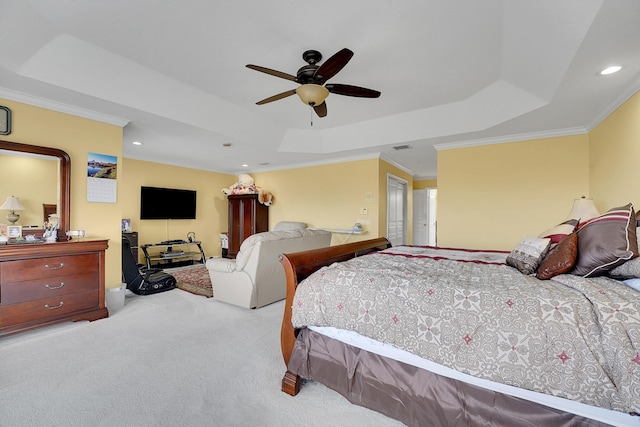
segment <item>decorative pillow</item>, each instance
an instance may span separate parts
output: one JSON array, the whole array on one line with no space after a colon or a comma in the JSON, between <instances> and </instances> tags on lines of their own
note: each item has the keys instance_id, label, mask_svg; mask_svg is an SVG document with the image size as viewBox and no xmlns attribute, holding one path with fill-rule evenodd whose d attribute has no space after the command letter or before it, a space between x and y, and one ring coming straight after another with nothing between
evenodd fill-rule
<instances>
[{"instance_id":1,"label":"decorative pillow","mask_svg":"<svg viewBox=\"0 0 640 427\"><path fill-rule=\"evenodd\" d=\"M616 267L608 273L610 276L617 279L623 279L640 278L640 258L633 258ZM636 227L636 237L638 240L638 248L640 254L640 239L637 237L640 236L640 227Z\"/></svg>"},{"instance_id":2,"label":"decorative pillow","mask_svg":"<svg viewBox=\"0 0 640 427\"><path fill-rule=\"evenodd\" d=\"M609 271L628 260L638 256L638 247L636 233L636 221L633 205L630 203L624 206L611 209L606 213L588 221L577 231L578 239L578 254L575 265L571 273L579 276L592 277L605 274Z\"/></svg>"},{"instance_id":3,"label":"decorative pillow","mask_svg":"<svg viewBox=\"0 0 640 427\"><path fill-rule=\"evenodd\" d=\"M518 269L522 273L528 275L534 273L543 258L549 249L551 242L550 238L545 238L525 237L509 255L506 260L506 264Z\"/></svg>"},{"instance_id":4,"label":"decorative pillow","mask_svg":"<svg viewBox=\"0 0 640 427\"><path fill-rule=\"evenodd\" d=\"M549 238L552 243L558 243L565 237L575 231L575 230L579 223L579 219L569 219L558 225L542 233L537 237L542 238Z\"/></svg>"},{"instance_id":5,"label":"decorative pillow","mask_svg":"<svg viewBox=\"0 0 640 427\"><path fill-rule=\"evenodd\" d=\"M544 257L539 266L536 273L536 278L543 280L547 280L557 275L565 273L571 270L575 263L578 251L578 238L575 232L565 237L556 245L549 250L548 254Z\"/></svg>"}]
</instances>

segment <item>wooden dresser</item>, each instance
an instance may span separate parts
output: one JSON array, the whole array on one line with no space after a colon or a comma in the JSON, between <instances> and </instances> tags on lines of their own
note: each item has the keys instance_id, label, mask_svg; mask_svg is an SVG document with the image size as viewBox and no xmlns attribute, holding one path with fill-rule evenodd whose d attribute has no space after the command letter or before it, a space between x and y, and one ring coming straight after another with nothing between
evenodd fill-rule
<instances>
[{"instance_id":1,"label":"wooden dresser","mask_svg":"<svg viewBox=\"0 0 640 427\"><path fill-rule=\"evenodd\" d=\"M258 194L248 194L244 195L228 195L228 258L235 258L243 241L252 234L268 231L268 207L258 202Z\"/></svg>"},{"instance_id":2,"label":"wooden dresser","mask_svg":"<svg viewBox=\"0 0 640 427\"><path fill-rule=\"evenodd\" d=\"M17 244L0 246L0 336L12 334L64 321L95 320L107 317L108 313L105 303L105 251L108 247L108 240L88 240L77 242L66 242L35 244Z\"/></svg>"}]
</instances>

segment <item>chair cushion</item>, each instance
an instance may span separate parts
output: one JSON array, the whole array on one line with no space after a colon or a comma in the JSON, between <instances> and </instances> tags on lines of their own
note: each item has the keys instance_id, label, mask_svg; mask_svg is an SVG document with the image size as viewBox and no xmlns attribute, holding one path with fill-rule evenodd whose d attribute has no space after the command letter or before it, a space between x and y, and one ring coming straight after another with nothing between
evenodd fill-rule
<instances>
[{"instance_id":1,"label":"chair cushion","mask_svg":"<svg viewBox=\"0 0 640 427\"><path fill-rule=\"evenodd\" d=\"M287 239L298 238L303 237L302 230L292 230L290 231L273 231L254 234L250 236L242 242L240 249L236 257L236 271L240 271L243 270L249 259L255 246L260 242Z\"/></svg>"},{"instance_id":2,"label":"chair cushion","mask_svg":"<svg viewBox=\"0 0 640 427\"><path fill-rule=\"evenodd\" d=\"M272 231L287 231L294 230L305 229L307 228L307 224L303 222L285 221L279 221L275 226Z\"/></svg>"},{"instance_id":3,"label":"chair cushion","mask_svg":"<svg viewBox=\"0 0 640 427\"><path fill-rule=\"evenodd\" d=\"M222 272L231 272L235 271L236 267L236 259L218 258L211 258L206 261L206 267L210 270Z\"/></svg>"}]
</instances>

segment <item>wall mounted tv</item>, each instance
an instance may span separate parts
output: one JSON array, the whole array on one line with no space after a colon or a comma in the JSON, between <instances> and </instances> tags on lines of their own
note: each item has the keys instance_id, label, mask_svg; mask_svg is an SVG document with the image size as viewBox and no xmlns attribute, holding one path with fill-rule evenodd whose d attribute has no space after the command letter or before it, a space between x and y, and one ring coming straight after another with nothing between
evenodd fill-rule
<instances>
[{"instance_id":1,"label":"wall mounted tv","mask_svg":"<svg viewBox=\"0 0 640 427\"><path fill-rule=\"evenodd\" d=\"M141 186L140 220L146 220L169 219L196 219L196 191L192 190L188 190L164 188Z\"/></svg>"}]
</instances>

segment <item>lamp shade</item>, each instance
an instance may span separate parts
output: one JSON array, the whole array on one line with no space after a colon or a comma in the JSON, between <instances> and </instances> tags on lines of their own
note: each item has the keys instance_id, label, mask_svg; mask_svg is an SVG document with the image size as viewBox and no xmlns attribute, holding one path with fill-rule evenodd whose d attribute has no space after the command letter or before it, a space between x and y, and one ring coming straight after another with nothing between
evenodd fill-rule
<instances>
[{"instance_id":1,"label":"lamp shade","mask_svg":"<svg viewBox=\"0 0 640 427\"><path fill-rule=\"evenodd\" d=\"M13 196L9 196L5 201L3 205L0 208L1 209L14 211L19 210L24 210L24 208L17 197Z\"/></svg>"},{"instance_id":2,"label":"lamp shade","mask_svg":"<svg viewBox=\"0 0 640 427\"><path fill-rule=\"evenodd\" d=\"M594 204L593 200L583 197L579 199L575 199L571 210L567 218L568 219L578 219L580 222L584 222L592 218L599 216L600 214Z\"/></svg>"},{"instance_id":3,"label":"lamp shade","mask_svg":"<svg viewBox=\"0 0 640 427\"><path fill-rule=\"evenodd\" d=\"M322 104L329 94L329 91L323 86L315 84L303 84L296 89L296 92L304 104L315 106Z\"/></svg>"}]
</instances>

